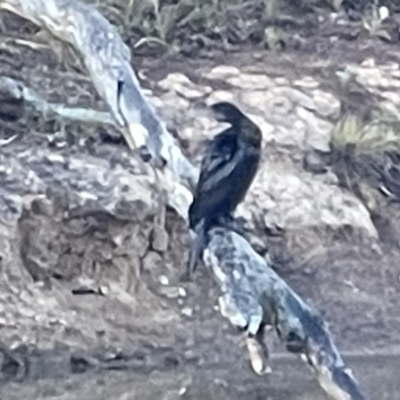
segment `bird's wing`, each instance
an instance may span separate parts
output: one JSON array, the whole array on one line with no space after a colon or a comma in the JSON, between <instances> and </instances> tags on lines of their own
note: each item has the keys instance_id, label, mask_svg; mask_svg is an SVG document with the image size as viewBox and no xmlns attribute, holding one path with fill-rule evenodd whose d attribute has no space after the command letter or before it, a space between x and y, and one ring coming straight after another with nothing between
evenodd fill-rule
<instances>
[{"instance_id":1,"label":"bird's wing","mask_svg":"<svg viewBox=\"0 0 400 400\"><path fill-rule=\"evenodd\" d=\"M233 168L235 167L235 163L230 162L235 156L237 145L235 132L231 128L216 136L208 145L205 151L201 167L201 171L198 186L198 192L206 192L213 188L213 186L222 180L231 173Z\"/></svg>"},{"instance_id":2,"label":"bird's wing","mask_svg":"<svg viewBox=\"0 0 400 400\"><path fill-rule=\"evenodd\" d=\"M213 138L207 145L203 156L200 175L193 201L189 210L190 227L193 227L210 212L210 207L215 203L219 203L221 198L226 190L226 185L224 185L224 177L228 176L235 166L233 160L236 150L236 136L233 129L228 129Z\"/></svg>"}]
</instances>

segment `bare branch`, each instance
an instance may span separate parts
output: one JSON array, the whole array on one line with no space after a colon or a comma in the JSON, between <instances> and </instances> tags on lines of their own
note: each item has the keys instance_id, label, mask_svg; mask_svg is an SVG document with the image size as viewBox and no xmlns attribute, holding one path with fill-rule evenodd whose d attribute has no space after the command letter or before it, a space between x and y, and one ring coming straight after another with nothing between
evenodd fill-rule
<instances>
[{"instance_id":1,"label":"bare branch","mask_svg":"<svg viewBox=\"0 0 400 400\"><path fill-rule=\"evenodd\" d=\"M321 386L336 400L365 400L351 372L347 369L333 342L327 327L321 318L303 302L251 247L243 237L225 229L218 228L211 231L209 244L204 256L205 263L218 281L223 294L221 298L222 312L233 324L246 330L249 337L257 336L263 324L271 324L288 350L302 355L315 373ZM145 144L154 155L166 159L168 169L173 173L169 178L169 202L175 204L182 216L187 217L187 208L192 196L181 190L178 181L195 183L199 172L184 156L174 140L145 98L135 75L130 66L130 53L115 29L93 8L73 0L2 0L0 6L18 14L46 28L63 41L69 43L78 51L99 94L107 104L118 124L125 129L125 134L130 146L135 147Z\"/></svg>"},{"instance_id":2,"label":"bare branch","mask_svg":"<svg viewBox=\"0 0 400 400\"><path fill-rule=\"evenodd\" d=\"M287 350L298 354L312 368L322 388L336 400L366 400L352 374L345 364L332 339L328 329L322 318L313 310L274 272L261 256L257 254L243 237L231 231L221 228L215 228L210 234L210 241L204 256L204 260L215 276L223 293L220 299L222 314L229 319L233 325L245 329L248 334L252 336L256 335L262 323L272 325Z\"/></svg>"},{"instance_id":3,"label":"bare branch","mask_svg":"<svg viewBox=\"0 0 400 400\"><path fill-rule=\"evenodd\" d=\"M74 121L86 123L107 124L117 126L115 120L109 113L90 109L74 107L67 107L63 104L51 103L48 102L22 83L7 77L0 77L0 95L1 103L0 114L11 113L16 114L17 112L22 114L27 107L31 107L47 116L54 114L62 118ZM11 105L14 105L13 112L11 109ZM7 106L8 104L8 109L1 110Z\"/></svg>"},{"instance_id":4,"label":"bare branch","mask_svg":"<svg viewBox=\"0 0 400 400\"><path fill-rule=\"evenodd\" d=\"M118 124L110 113L90 109L74 107L68 107L63 104L53 103L49 103L39 95L22 83L7 77L0 77L0 118L11 120L19 119L24 113L28 113L30 108L43 114L47 117L54 115L63 119L90 124L107 124L112 125L118 128ZM159 185L168 192L168 204L179 212L185 219L188 205L192 195L186 187L170 179L168 180L163 179L159 181ZM6 146L15 140L17 135L4 140L0 140L0 147Z\"/></svg>"}]
</instances>

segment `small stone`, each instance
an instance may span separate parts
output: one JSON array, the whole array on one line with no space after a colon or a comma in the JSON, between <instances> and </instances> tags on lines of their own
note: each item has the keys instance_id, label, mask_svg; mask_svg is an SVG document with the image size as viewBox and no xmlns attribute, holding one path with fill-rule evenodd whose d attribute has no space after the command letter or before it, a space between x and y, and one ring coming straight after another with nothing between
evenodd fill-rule
<instances>
[{"instance_id":1,"label":"small stone","mask_svg":"<svg viewBox=\"0 0 400 400\"><path fill-rule=\"evenodd\" d=\"M323 117L328 117L335 118L339 117L340 111L340 105L341 107L340 101L331 94L320 90L313 90L313 99L315 103L316 108L316 112Z\"/></svg>"},{"instance_id":2,"label":"small stone","mask_svg":"<svg viewBox=\"0 0 400 400\"><path fill-rule=\"evenodd\" d=\"M79 276L76 280L72 288L72 293L75 294L87 294L91 293L94 294L98 293L99 289L97 282L93 279L83 276Z\"/></svg>"},{"instance_id":3,"label":"small stone","mask_svg":"<svg viewBox=\"0 0 400 400\"><path fill-rule=\"evenodd\" d=\"M173 104L174 109L180 109L184 110L188 109L190 104L187 99L184 98L178 95L173 91L168 91L167 93L160 95L160 99L161 99L163 104Z\"/></svg>"},{"instance_id":4,"label":"small stone","mask_svg":"<svg viewBox=\"0 0 400 400\"><path fill-rule=\"evenodd\" d=\"M375 67L376 64L374 59L372 58L368 58L364 60L361 64L362 67Z\"/></svg>"},{"instance_id":5,"label":"small stone","mask_svg":"<svg viewBox=\"0 0 400 400\"><path fill-rule=\"evenodd\" d=\"M294 82L294 85L300 87L304 88L313 89L317 88L319 85L317 81L312 77L308 76L307 76L303 78Z\"/></svg>"},{"instance_id":6,"label":"small stone","mask_svg":"<svg viewBox=\"0 0 400 400\"><path fill-rule=\"evenodd\" d=\"M169 282L167 277L162 275L159 278L158 276L162 269L163 270L165 264L160 254L154 251L149 251L146 255L143 260L143 268L142 266L143 272L149 273L153 276L158 277L160 283L163 284L168 285ZM164 279L166 283L162 283L164 282Z\"/></svg>"},{"instance_id":7,"label":"small stone","mask_svg":"<svg viewBox=\"0 0 400 400\"><path fill-rule=\"evenodd\" d=\"M188 77L181 73L171 73L164 79L158 83L159 87L167 91L175 92L179 94L189 100L197 99L202 97L206 94L210 93L213 90L207 86L198 86L193 83Z\"/></svg>"},{"instance_id":8,"label":"small stone","mask_svg":"<svg viewBox=\"0 0 400 400\"><path fill-rule=\"evenodd\" d=\"M32 212L38 215L46 216L48 217L52 216L53 212L53 203L49 200L46 198L42 196L40 196L33 200L31 204L31 208Z\"/></svg>"},{"instance_id":9,"label":"small stone","mask_svg":"<svg viewBox=\"0 0 400 400\"><path fill-rule=\"evenodd\" d=\"M265 90L270 88L274 86L273 81L268 77L264 75L254 74L242 74L239 76L234 76L226 80L234 86L239 87L243 89L256 90Z\"/></svg>"},{"instance_id":10,"label":"small stone","mask_svg":"<svg viewBox=\"0 0 400 400\"><path fill-rule=\"evenodd\" d=\"M163 252L167 251L168 247L169 240L168 233L162 227L155 225L153 228L151 238L152 248L156 251Z\"/></svg>"},{"instance_id":11,"label":"small stone","mask_svg":"<svg viewBox=\"0 0 400 400\"><path fill-rule=\"evenodd\" d=\"M382 21L388 18L390 15L389 9L385 6L380 6L378 10L379 14L379 17L381 21Z\"/></svg>"},{"instance_id":12,"label":"small stone","mask_svg":"<svg viewBox=\"0 0 400 400\"><path fill-rule=\"evenodd\" d=\"M301 107L297 107L297 114L303 121L306 125L307 128L306 139L307 146L322 152L329 152L330 148L330 141L332 128L332 124L324 120L318 118L311 112Z\"/></svg>"},{"instance_id":13,"label":"small stone","mask_svg":"<svg viewBox=\"0 0 400 400\"><path fill-rule=\"evenodd\" d=\"M240 75L240 70L234 66L220 65L221 66L214 67L211 71L204 75L208 78L213 79L224 78L228 76Z\"/></svg>"},{"instance_id":14,"label":"small stone","mask_svg":"<svg viewBox=\"0 0 400 400\"><path fill-rule=\"evenodd\" d=\"M174 286L163 286L159 288L159 293L164 296L170 299L174 299L179 297L179 288Z\"/></svg>"},{"instance_id":15,"label":"small stone","mask_svg":"<svg viewBox=\"0 0 400 400\"><path fill-rule=\"evenodd\" d=\"M214 380L214 384L218 385L219 386L224 388L228 388L229 386L228 382L225 380L219 378L215 378Z\"/></svg>"},{"instance_id":16,"label":"small stone","mask_svg":"<svg viewBox=\"0 0 400 400\"><path fill-rule=\"evenodd\" d=\"M99 294L104 295L102 296L107 296L109 292L109 288L106 286L103 285L99 287Z\"/></svg>"},{"instance_id":17,"label":"small stone","mask_svg":"<svg viewBox=\"0 0 400 400\"><path fill-rule=\"evenodd\" d=\"M236 280L240 280L242 276L241 275L239 271L235 270L233 272L233 278Z\"/></svg>"},{"instance_id":18,"label":"small stone","mask_svg":"<svg viewBox=\"0 0 400 400\"><path fill-rule=\"evenodd\" d=\"M288 85L289 83L288 79L284 77L279 77L275 79L275 83L278 85Z\"/></svg>"},{"instance_id":19,"label":"small stone","mask_svg":"<svg viewBox=\"0 0 400 400\"><path fill-rule=\"evenodd\" d=\"M188 307L186 307L181 310L181 312L182 314L188 317L192 317L193 315L193 309Z\"/></svg>"},{"instance_id":20,"label":"small stone","mask_svg":"<svg viewBox=\"0 0 400 400\"><path fill-rule=\"evenodd\" d=\"M162 283L160 284L165 286L169 284L169 280L168 277L164 276L166 275L161 275L159 278L159 282Z\"/></svg>"},{"instance_id":21,"label":"small stone","mask_svg":"<svg viewBox=\"0 0 400 400\"><path fill-rule=\"evenodd\" d=\"M305 155L303 161L303 166L306 171L311 172L316 174L321 173L325 173L327 170L327 168L325 160L319 154L319 153L312 151L308 151Z\"/></svg>"}]
</instances>

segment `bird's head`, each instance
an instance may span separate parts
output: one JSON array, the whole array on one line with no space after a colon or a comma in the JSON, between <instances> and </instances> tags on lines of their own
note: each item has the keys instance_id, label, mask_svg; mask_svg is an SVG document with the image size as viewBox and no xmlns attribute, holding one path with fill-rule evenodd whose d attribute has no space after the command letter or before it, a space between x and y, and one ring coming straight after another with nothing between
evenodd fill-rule
<instances>
[{"instance_id":1,"label":"bird's head","mask_svg":"<svg viewBox=\"0 0 400 400\"><path fill-rule=\"evenodd\" d=\"M225 102L218 102L211 105L210 107L214 117L218 122L226 122L235 125L238 123L243 116L243 114L233 103Z\"/></svg>"}]
</instances>

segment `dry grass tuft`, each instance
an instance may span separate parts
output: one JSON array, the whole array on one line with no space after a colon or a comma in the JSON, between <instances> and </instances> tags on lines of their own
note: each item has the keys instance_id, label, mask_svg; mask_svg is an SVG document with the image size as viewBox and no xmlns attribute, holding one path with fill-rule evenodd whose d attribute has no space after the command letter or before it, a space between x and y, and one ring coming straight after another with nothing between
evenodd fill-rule
<instances>
[{"instance_id":1,"label":"dry grass tuft","mask_svg":"<svg viewBox=\"0 0 400 400\"><path fill-rule=\"evenodd\" d=\"M353 115L348 115L338 122L332 131L331 142L332 158L331 162L333 170L337 175L341 184L351 190L363 200L365 200L361 188L362 184L365 183L394 200L400 200L400 130L398 124L377 120L366 123Z\"/></svg>"},{"instance_id":2,"label":"dry grass tuft","mask_svg":"<svg viewBox=\"0 0 400 400\"><path fill-rule=\"evenodd\" d=\"M265 39L265 29L272 24L280 16L286 17L285 21L292 18L295 24L299 22L293 10L300 9L306 4L310 3L314 4L316 0L299 0L295 1L281 0L85 0L93 4L114 24L120 28L120 33L135 49L135 45L138 41L141 45L162 41L168 49L184 50L208 47L211 45L224 47L228 44L263 43Z\"/></svg>"},{"instance_id":3,"label":"dry grass tuft","mask_svg":"<svg viewBox=\"0 0 400 400\"><path fill-rule=\"evenodd\" d=\"M400 133L393 123L376 120L365 123L361 119L354 115L347 115L340 120L333 129L331 135L331 144L334 150L342 150L349 146L354 147L356 154L368 154L383 151L398 150L400 147Z\"/></svg>"}]
</instances>

